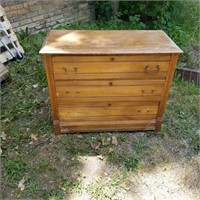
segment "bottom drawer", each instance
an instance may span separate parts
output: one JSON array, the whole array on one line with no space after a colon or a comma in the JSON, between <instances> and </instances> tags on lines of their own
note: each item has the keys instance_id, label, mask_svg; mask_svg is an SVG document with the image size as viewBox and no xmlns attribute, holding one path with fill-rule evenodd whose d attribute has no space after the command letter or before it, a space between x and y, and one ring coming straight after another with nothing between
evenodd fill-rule
<instances>
[{"instance_id":1,"label":"bottom drawer","mask_svg":"<svg viewBox=\"0 0 200 200\"><path fill-rule=\"evenodd\" d=\"M155 128L156 120L154 119L150 120L133 120L113 121L95 121L75 122L60 122L61 132L89 132L94 131L92 132L99 131L124 131L143 130L155 130Z\"/></svg>"},{"instance_id":2,"label":"bottom drawer","mask_svg":"<svg viewBox=\"0 0 200 200\"><path fill-rule=\"evenodd\" d=\"M134 106L130 107L126 106L112 106L92 107L64 107L59 109L59 116L60 120L78 118L81 120L81 118L94 117L104 117L106 118L108 116L131 116L135 115L139 116L152 115L156 115L158 110L158 106L154 105L155 106Z\"/></svg>"},{"instance_id":3,"label":"bottom drawer","mask_svg":"<svg viewBox=\"0 0 200 200\"><path fill-rule=\"evenodd\" d=\"M122 131L145 130L155 130L156 118L159 105L158 101L145 102L141 101L141 102L136 101L124 102L117 101L109 102L108 101L104 102L94 102L90 101L92 102L87 102L75 103L67 105L62 105L62 104L58 106L59 110L59 121L60 119L59 125L62 132L89 132L94 131L92 132L98 131L96 132L103 131Z\"/></svg>"}]
</instances>

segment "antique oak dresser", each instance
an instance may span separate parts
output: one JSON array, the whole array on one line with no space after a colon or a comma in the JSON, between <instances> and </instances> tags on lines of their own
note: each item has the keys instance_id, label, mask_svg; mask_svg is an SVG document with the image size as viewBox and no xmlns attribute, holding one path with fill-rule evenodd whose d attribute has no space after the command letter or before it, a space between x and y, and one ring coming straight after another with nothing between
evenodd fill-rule
<instances>
[{"instance_id":1,"label":"antique oak dresser","mask_svg":"<svg viewBox=\"0 0 200 200\"><path fill-rule=\"evenodd\" d=\"M152 130L160 130L162 122L162 117L164 112L168 94L174 73L178 56L182 51L163 31L151 31L147 30L143 31L121 31L65 30L50 30L47 36L40 53L44 55L51 105L53 124L56 134L71 132L113 131Z\"/></svg>"}]
</instances>

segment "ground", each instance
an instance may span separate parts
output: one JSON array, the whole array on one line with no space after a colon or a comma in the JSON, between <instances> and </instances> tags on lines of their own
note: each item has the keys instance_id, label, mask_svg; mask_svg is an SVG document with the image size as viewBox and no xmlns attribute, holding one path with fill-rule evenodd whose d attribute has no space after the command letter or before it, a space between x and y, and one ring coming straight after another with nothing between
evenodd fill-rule
<instances>
[{"instance_id":1,"label":"ground","mask_svg":"<svg viewBox=\"0 0 200 200\"><path fill-rule=\"evenodd\" d=\"M23 33L23 44L26 51L26 56L24 60L10 62L7 66L10 72L10 76L2 85L1 141L1 168L2 172L1 187L1 199L43 199L58 200L62 199L71 200L136 200L153 199L166 200L170 199L181 200L200 200L200 140L199 117L199 89L194 85L175 77L171 88L164 117L164 121L160 132L131 132L68 134L58 136L54 135L52 126L48 90L42 57L37 53L43 41L45 33L38 34L30 37L27 33Z\"/></svg>"}]
</instances>

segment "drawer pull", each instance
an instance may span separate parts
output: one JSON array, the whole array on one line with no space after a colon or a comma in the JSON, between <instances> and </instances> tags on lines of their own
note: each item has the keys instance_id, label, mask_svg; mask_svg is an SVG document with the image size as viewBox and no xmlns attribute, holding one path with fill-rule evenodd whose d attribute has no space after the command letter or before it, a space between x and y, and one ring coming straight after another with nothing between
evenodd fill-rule
<instances>
[{"instance_id":1,"label":"drawer pull","mask_svg":"<svg viewBox=\"0 0 200 200\"><path fill-rule=\"evenodd\" d=\"M74 71L77 72L78 68L79 67L74 67Z\"/></svg>"},{"instance_id":2,"label":"drawer pull","mask_svg":"<svg viewBox=\"0 0 200 200\"><path fill-rule=\"evenodd\" d=\"M66 73L67 71L67 67L65 65L63 68Z\"/></svg>"},{"instance_id":3,"label":"drawer pull","mask_svg":"<svg viewBox=\"0 0 200 200\"><path fill-rule=\"evenodd\" d=\"M69 94L69 91L65 91L66 94Z\"/></svg>"},{"instance_id":4,"label":"drawer pull","mask_svg":"<svg viewBox=\"0 0 200 200\"><path fill-rule=\"evenodd\" d=\"M156 90L142 90L142 94L153 94L155 91Z\"/></svg>"},{"instance_id":5,"label":"drawer pull","mask_svg":"<svg viewBox=\"0 0 200 200\"><path fill-rule=\"evenodd\" d=\"M109 85L112 86L114 84L111 82L109 82Z\"/></svg>"},{"instance_id":6,"label":"drawer pull","mask_svg":"<svg viewBox=\"0 0 200 200\"><path fill-rule=\"evenodd\" d=\"M108 106L110 107L111 105L109 102Z\"/></svg>"},{"instance_id":7,"label":"drawer pull","mask_svg":"<svg viewBox=\"0 0 200 200\"><path fill-rule=\"evenodd\" d=\"M78 94L81 92L77 91L75 92Z\"/></svg>"},{"instance_id":8,"label":"drawer pull","mask_svg":"<svg viewBox=\"0 0 200 200\"><path fill-rule=\"evenodd\" d=\"M149 65L145 66L145 71L149 73L154 72L152 73L157 72L160 70L160 65L152 66L147 66Z\"/></svg>"}]
</instances>

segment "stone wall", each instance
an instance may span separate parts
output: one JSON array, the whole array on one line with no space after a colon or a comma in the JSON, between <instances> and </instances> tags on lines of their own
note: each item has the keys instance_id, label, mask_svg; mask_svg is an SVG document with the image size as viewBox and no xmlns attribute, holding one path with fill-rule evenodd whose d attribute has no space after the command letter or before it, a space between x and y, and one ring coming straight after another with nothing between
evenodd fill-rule
<instances>
[{"instance_id":1,"label":"stone wall","mask_svg":"<svg viewBox=\"0 0 200 200\"><path fill-rule=\"evenodd\" d=\"M60 24L61 23L71 23L78 20L85 22L91 20L89 19L94 19L94 1L59 0L4 0L0 0L1 7L3 7L7 17L9 20L15 32L26 29L26 26L31 32L35 32L35 33Z\"/></svg>"}]
</instances>

